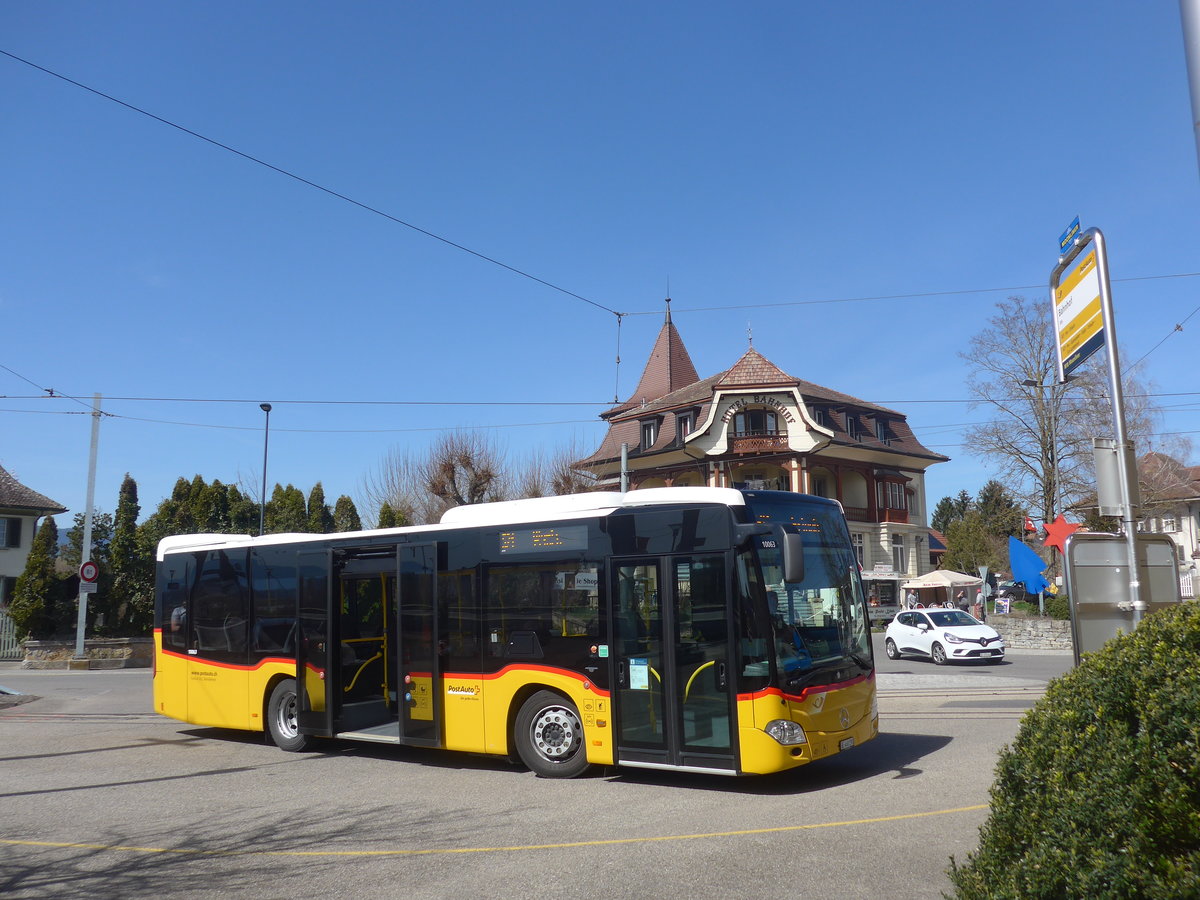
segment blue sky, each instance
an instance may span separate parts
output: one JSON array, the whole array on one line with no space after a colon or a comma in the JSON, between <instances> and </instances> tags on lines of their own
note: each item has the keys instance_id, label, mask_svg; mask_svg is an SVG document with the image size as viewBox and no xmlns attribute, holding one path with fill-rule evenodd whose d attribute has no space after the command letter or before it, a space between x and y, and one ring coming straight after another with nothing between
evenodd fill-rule
<instances>
[{"instance_id":1,"label":"blue sky","mask_svg":"<svg viewBox=\"0 0 1200 900\"><path fill-rule=\"evenodd\" d=\"M604 433L596 413L633 390L659 327L669 284L674 319L702 377L730 367L748 342L789 373L903 411L924 443L954 459L929 471L929 500L981 486L990 473L968 451L973 421L964 385L971 366L958 356L1008 293L1045 300L1059 235L1075 215L1107 236L1118 334L1127 363L1149 353L1143 371L1164 396L1163 431L1200 432L1195 362L1200 316L1173 332L1199 305L1200 188L1177 3L704 3L515 4L27 2L0 5L1 49L563 289L557 291L1 55L0 463L27 485L78 511L84 507L90 422L82 403L39 396L44 388L86 400L105 395L95 502L111 512L124 473L136 477L146 515L182 475L257 483L262 472L262 401L273 402L268 479L361 499L363 479L393 446L420 451L440 429L489 424L512 456L575 439L592 447Z\"/></svg>"}]
</instances>

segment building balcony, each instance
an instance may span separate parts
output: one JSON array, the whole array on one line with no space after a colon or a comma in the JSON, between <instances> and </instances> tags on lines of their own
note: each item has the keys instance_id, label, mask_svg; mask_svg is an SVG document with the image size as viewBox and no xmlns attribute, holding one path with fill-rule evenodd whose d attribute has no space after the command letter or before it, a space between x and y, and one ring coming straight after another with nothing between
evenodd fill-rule
<instances>
[{"instance_id":1,"label":"building balcony","mask_svg":"<svg viewBox=\"0 0 1200 900\"><path fill-rule=\"evenodd\" d=\"M730 436L729 447L731 453L738 454L773 452L788 449L788 443L787 436L783 434L734 434Z\"/></svg>"},{"instance_id":2,"label":"building balcony","mask_svg":"<svg viewBox=\"0 0 1200 900\"><path fill-rule=\"evenodd\" d=\"M908 510L888 509L878 510L878 517L872 516L870 508L843 506L845 517L849 521L881 524L885 523L908 524L910 520L910 516Z\"/></svg>"}]
</instances>

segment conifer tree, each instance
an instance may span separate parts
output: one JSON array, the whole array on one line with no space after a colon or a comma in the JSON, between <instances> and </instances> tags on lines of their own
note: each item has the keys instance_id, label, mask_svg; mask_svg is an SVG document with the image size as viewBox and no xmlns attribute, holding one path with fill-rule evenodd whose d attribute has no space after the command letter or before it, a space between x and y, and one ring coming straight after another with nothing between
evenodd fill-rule
<instances>
[{"instance_id":1,"label":"conifer tree","mask_svg":"<svg viewBox=\"0 0 1200 900\"><path fill-rule=\"evenodd\" d=\"M117 635L130 636L148 633L153 621L153 582L154 556L144 552L138 538L137 518L140 512L137 483L127 472L120 488L112 538L109 550L111 575L101 587L101 599L106 605L106 623L105 630Z\"/></svg>"},{"instance_id":2,"label":"conifer tree","mask_svg":"<svg viewBox=\"0 0 1200 900\"><path fill-rule=\"evenodd\" d=\"M377 528L393 528L399 526L398 516L389 503L385 502L381 503Z\"/></svg>"},{"instance_id":3,"label":"conifer tree","mask_svg":"<svg viewBox=\"0 0 1200 900\"><path fill-rule=\"evenodd\" d=\"M308 516L304 494L291 483L284 487L276 483L271 500L266 507L265 528L266 533L306 533L308 522Z\"/></svg>"},{"instance_id":4,"label":"conifer tree","mask_svg":"<svg viewBox=\"0 0 1200 900\"><path fill-rule=\"evenodd\" d=\"M16 580L9 612L20 635L41 638L51 637L65 622L59 622L66 610L61 609L64 592L54 571L58 553L58 530L54 517L46 517L34 538L24 571Z\"/></svg>"},{"instance_id":5,"label":"conifer tree","mask_svg":"<svg viewBox=\"0 0 1200 900\"><path fill-rule=\"evenodd\" d=\"M341 495L337 500L333 514L334 524L333 531L338 532L358 531L362 529L362 522L355 505L349 496Z\"/></svg>"},{"instance_id":6,"label":"conifer tree","mask_svg":"<svg viewBox=\"0 0 1200 900\"><path fill-rule=\"evenodd\" d=\"M325 497L322 483L318 481L310 491L307 507L308 513L308 524L307 531L314 533L331 533L334 529L334 516L325 502Z\"/></svg>"}]
</instances>

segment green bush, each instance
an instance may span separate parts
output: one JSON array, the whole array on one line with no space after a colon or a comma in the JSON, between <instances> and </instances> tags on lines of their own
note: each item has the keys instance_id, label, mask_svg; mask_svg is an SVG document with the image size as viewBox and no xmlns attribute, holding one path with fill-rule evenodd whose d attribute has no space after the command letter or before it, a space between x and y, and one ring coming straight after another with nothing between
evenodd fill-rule
<instances>
[{"instance_id":1,"label":"green bush","mask_svg":"<svg viewBox=\"0 0 1200 900\"><path fill-rule=\"evenodd\" d=\"M1025 717L1013 745L1001 751L991 795L991 812L980 833L980 846L960 868L952 858L949 875L959 898L1200 898L1200 604L1188 603L1148 616L1135 631L1109 642L1073 671L1053 682L1044 696Z\"/></svg>"},{"instance_id":2,"label":"green bush","mask_svg":"<svg viewBox=\"0 0 1200 900\"><path fill-rule=\"evenodd\" d=\"M1045 613L1055 619L1068 620L1070 617L1070 602L1066 595L1061 593L1057 595L1045 595L1043 606Z\"/></svg>"}]
</instances>

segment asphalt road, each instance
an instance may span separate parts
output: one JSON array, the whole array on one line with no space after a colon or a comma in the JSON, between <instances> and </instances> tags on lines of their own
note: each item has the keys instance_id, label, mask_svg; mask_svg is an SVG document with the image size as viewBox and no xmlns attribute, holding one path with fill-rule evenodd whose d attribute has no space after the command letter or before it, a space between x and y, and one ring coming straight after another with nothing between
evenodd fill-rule
<instances>
[{"instance_id":1,"label":"asphalt road","mask_svg":"<svg viewBox=\"0 0 1200 900\"><path fill-rule=\"evenodd\" d=\"M1003 665L940 668L921 661L890 662L878 651L881 737L848 753L780 776L741 779L617 769L576 780L544 780L495 759L402 748L332 743L325 752L292 755L265 745L260 736L198 728L151 714L149 671L33 672L0 665L0 686L41 698L0 710L0 897L249 897L574 898L717 897L928 898L950 889L946 873L951 855L961 860L976 844L997 751L1016 733L1020 715L1040 696L1048 679L1071 667L1070 654L1014 650Z\"/></svg>"}]
</instances>

